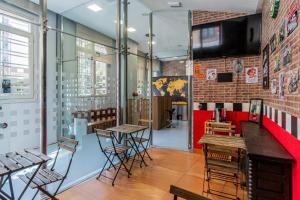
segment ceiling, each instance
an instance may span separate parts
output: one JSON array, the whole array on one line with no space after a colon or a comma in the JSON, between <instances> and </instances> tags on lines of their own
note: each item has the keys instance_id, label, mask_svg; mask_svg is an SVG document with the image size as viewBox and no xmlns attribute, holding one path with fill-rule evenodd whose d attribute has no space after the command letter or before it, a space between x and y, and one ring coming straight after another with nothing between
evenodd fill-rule
<instances>
[{"instance_id":1,"label":"ceiling","mask_svg":"<svg viewBox=\"0 0 300 200\"><path fill-rule=\"evenodd\" d=\"M137 31L128 34L130 38L138 43L140 50L146 53L148 52L148 38L144 35L149 32L149 18L147 14L153 11L153 28L155 36L154 55L160 58L165 57L178 57L186 54L188 47L188 15L187 10L194 10L198 9L203 10L226 11L243 12L254 13L260 10L261 6L263 0L181 0L183 7L181 8L170 8L168 2L174 0L130 0L128 11L128 23L129 27L134 27ZM52 11L60 14L66 17L100 32L115 39L116 26L115 22L116 18L116 0L48 0L48 8ZM100 6L102 10L98 12L93 12L86 7L94 3ZM40 0L30 0L36 3Z\"/></svg>"}]
</instances>

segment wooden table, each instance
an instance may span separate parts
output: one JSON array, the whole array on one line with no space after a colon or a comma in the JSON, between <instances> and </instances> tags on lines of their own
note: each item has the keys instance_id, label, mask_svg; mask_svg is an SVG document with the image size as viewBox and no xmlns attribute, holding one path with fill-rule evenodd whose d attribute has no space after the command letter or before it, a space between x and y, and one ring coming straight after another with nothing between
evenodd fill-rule
<instances>
[{"instance_id":1,"label":"wooden table","mask_svg":"<svg viewBox=\"0 0 300 200\"><path fill-rule=\"evenodd\" d=\"M49 157L34 150L33 150L26 149L22 151L12 152L4 154L0 154L0 199L9 199L14 200L15 198L14 194L14 190L12 182L12 178L11 178L13 174L20 171L34 166L39 166L35 169L33 174L28 183L23 190L20 195L18 199L21 199L34 178L36 174L40 168L43 164L50 160L50 157ZM3 188L6 183L7 182L9 183L10 195L3 190Z\"/></svg>"},{"instance_id":2,"label":"wooden table","mask_svg":"<svg viewBox=\"0 0 300 200\"><path fill-rule=\"evenodd\" d=\"M136 153L134 156L132 164L133 162L134 164L135 160L137 154L140 158L141 156L141 162L145 164L146 167L147 165L144 159L139 150L139 146L137 144L134 139L133 134L138 133L141 131L144 131L149 128L146 126L133 125L129 124L123 124L125 125L115 126L117 127L108 128L107 130L114 132L112 133L117 133L122 134L120 139L118 140L115 135L115 139L119 142L117 143L121 143L123 139L123 136L125 136L125 141L128 141L128 134L131 139L132 143L130 142L129 142L132 148ZM132 166L131 164L130 171L131 171ZM143 135L142 133L141 137L141 139Z\"/></svg>"},{"instance_id":3,"label":"wooden table","mask_svg":"<svg viewBox=\"0 0 300 200\"><path fill-rule=\"evenodd\" d=\"M210 135L206 134L200 139L198 143L203 144L215 145L239 149L246 150L246 145L244 139L240 137L230 136L214 135Z\"/></svg>"}]
</instances>

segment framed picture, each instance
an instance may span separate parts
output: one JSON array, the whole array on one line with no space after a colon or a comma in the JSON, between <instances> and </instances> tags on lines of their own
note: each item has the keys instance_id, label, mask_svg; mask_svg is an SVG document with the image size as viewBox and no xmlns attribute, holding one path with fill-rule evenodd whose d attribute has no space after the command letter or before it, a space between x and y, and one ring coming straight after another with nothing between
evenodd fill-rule
<instances>
[{"instance_id":1,"label":"framed picture","mask_svg":"<svg viewBox=\"0 0 300 200\"><path fill-rule=\"evenodd\" d=\"M262 124L263 107L263 100L261 99L251 99L250 102L250 104L248 116L248 121L256 123L260 125Z\"/></svg>"},{"instance_id":2,"label":"framed picture","mask_svg":"<svg viewBox=\"0 0 300 200\"><path fill-rule=\"evenodd\" d=\"M285 92L284 93L285 85L285 76L284 72L280 72L282 73L279 73L279 79L278 88L279 98L280 100L284 100Z\"/></svg>"},{"instance_id":3,"label":"framed picture","mask_svg":"<svg viewBox=\"0 0 300 200\"><path fill-rule=\"evenodd\" d=\"M249 67L245 69L246 73L246 83L249 84L257 83L258 81L258 68L256 67Z\"/></svg>"},{"instance_id":4,"label":"framed picture","mask_svg":"<svg viewBox=\"0 0 300 200\"><path fill-rule=\"evenodd\" d=\"M284 19L283 21L280 28L278 42L279 40L279 43L283 42L284 38L285 40L286 34L286 22Z\"/></svg>"},{"instance_id":5,"label":"framed picture","mask_svg":"<svg viewBox=\"0 0 300 200\"><path fill-rule=\"evenodd\" d=\"M298 90L299 74L299 69L295 69L290 71L289 70L288 81L287 79L288 86L288 90L289 94L298 94Z\"/></svg>"},{"instance_id":6,"label":"framed picture","mask_svg":"<svg viewBox=\"0 0 300 200\"><path fill-rule=\"evenodd\" d=\"M277 83L277 79L272 79L271 82L271 92L273 95L277 94L277 86L278 88Z\"/></svg>"},{"instance_id":7,"label":"framed picture","mask_svg":"<svg viewBox=\"0 0 300 200\"><path fill-rule=\"evenodd\" d=\"M215 81L217 77L217 69L208 68L207 70L206 68L206 80L209 81Z\"/></svg>"},{"instance_id":8,"label":"framed picture","mask_svg":"<svg viewBox=\"0 0 300 200\"><path fill-rule=\"evenodd\" d=\"M299 5L298 2L295 2L291 8L288 14L287 19L287 34L288 36L297 28L298 24L298 9Z\"/></svg>"},{"instance_id":9,"label":"framed picture","mask_svg":"<svg viewBox=\"0 0 300 200\"><path fill-rule=\"evenodd\" d=\"M267 45L263 50L263 59L262 64L263 62L263 89L269 89L269 45Z\"/></svg>"},{"instance_id":10,"label":"framed picture","mask_svg":"<svg viewBox=\"0 0 300 200\"><path fill-rule=\"evenodd\" d=\"M282 50L282 60L283 60L282 62L284 66L285 66L292 62L292 53L291 46L288 44L286 44Z\"/></svg>"},{"instance_id":11,"label":"framed picture","mask_svg":"<svg viewBox=\"0 0 300 200\"><path fill-rule=\"evenodd\" d=\"M270 42L271 53L272 53L276 50L277 40L276 34L274 34L271 39Z\"/></svg>"}]
</instances>

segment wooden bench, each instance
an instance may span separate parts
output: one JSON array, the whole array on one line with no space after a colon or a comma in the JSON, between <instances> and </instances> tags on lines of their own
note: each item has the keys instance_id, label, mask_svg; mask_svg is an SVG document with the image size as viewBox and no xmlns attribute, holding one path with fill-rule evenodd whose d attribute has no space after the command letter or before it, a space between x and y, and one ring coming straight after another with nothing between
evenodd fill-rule
<instances>
[{"instance_id":1,"label":"wooden bench","mask_svg":"<svg viewBox=\"0 0 300 200\"><path fill-rule=\"evenodd\" d=\"M173 185L171 185L170 188L170 193L174 195L174 200L177 200L178 197L188 200L209 200L209 199L205 197L186 190L175 186Z\"/></svg>"},{"instance_id":2,"label":"wooden bench","mask_svg":"<svg viewBox=\"0 0 300 200\"><path fill-rule=\"evenodd\" d=\"M116 126L117 115L117 111L116 108L108 108L104 109L98 109L83 111L77 111L73 113L72 114L74 118L86 119L88 123L88 133L94 133L96 129L106 129L111 127Z\"/></svg>"}]
</instances>

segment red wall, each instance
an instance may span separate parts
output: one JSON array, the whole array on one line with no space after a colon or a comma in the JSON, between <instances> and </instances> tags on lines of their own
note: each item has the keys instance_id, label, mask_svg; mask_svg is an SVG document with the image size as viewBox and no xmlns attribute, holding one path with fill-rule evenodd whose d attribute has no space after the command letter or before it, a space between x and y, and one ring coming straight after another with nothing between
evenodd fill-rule
<instances>
[{"instance_id":1,"label":"red wall","mask_svg":"<svg viewBox=\"0 0 300 200\"><path fill-rule=\"evenodd\" d=\"M194 110L194 139L193 144L194 142L194 148L198 149L203 147L202 146L201 144L198 144L198 142L204 134L204 125L205 121L210 120L212 117L212 111L206 111L198 110ZM235 126L236 124L236 129L237 133L240 133L241 130L240 125L240 121L247 121L248 119L248 112L238 112L228 111L226 112L227 116L227 120L232 121Z\"/></svg>"},{"instance_id":2,"label":"red wall","mask_svg":"<svg viewBox=\"0 0 300 200\"><path fill-rule=\"evenodd\" d=\"M292 135L278 125L274 122L265 116L264 116L263 120L263 124L265 128L269 130L271 133L285 148L294 158L297 162L293 165L292 176L292 181L293 189L292 187L293 195L293 200L300 200L300 163L299 165L300 157L300 141Z\"/></svg>"}]
</instances>

